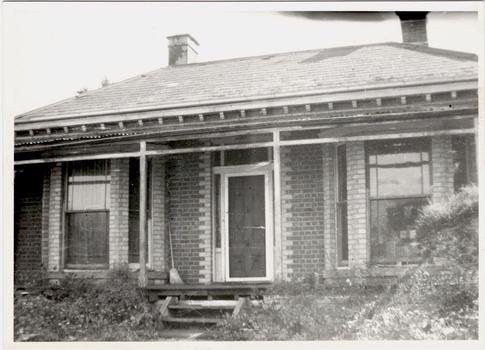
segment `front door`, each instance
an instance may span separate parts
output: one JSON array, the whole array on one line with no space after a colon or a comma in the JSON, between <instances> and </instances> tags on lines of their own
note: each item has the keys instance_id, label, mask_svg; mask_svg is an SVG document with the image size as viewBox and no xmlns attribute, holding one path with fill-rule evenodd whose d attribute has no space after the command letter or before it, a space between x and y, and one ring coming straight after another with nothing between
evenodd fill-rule
<instances>
[{"instance_id":1,"label":"front door","mask_svg":"<svg viewBox=\"0 0 485 350\"><path fill-rule=\"evenodd\" d=\"M228 174L224 175L225 203L225 228L224 239L225 281L246 281L269 280L272 275L272 225L270 211L270 200L269 175L266 171L261 173L244 173Z\"/></svg>"}]
</instances>

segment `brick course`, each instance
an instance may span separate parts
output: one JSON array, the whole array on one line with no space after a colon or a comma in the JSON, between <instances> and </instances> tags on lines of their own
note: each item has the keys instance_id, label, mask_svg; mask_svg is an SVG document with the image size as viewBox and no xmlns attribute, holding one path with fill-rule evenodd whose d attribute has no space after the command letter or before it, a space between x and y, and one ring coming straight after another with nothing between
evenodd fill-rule
<instances>
[{"instance_id":1,"label":"brick course","mask_svg":"<svg viewBox=\"0 0 485 350\"><path fill-rule=\"evenodd\" d=\"M110 268L119 267L128 263L128 251L129 237L128 233L129 205L129 159L112 159L111 164L110 206L109 219L109 262Z\"/></svg>"},{"instance_id":2,"label":"brick course","mask_svg":"<svg viewBox=\"0 0 485 350\"><path fill-rule=\"evenodd\" d=\"M324 237L323 232L324 218L323 214L322 149L320 145L284 147L281 154L282 164L282 224L283 278L289 279L322 270L324 265Z\"/></svg>"},{"instance_id":3,"label":"brick course","mask_svg":"<svg viewBox=\"0 0 485 350\"><path fill-rule=\"evenodd\" d=\"M452 145L450 136L437 136L431 138L431 145L432 149L431 153L432 169L432 192L433 200L444 200L454 192L454 166L452 156Z\"/></svg>"},{"instance_id":4,"label":"brick course","mask_svg":"<svg viewBox=\"0 0 485 350\"><path fill-rule=\"evenodd\" d=\"M166 174L165 169L165 161L161 158L154 158L152 161L152 171L151 175L152 191L151 197L152 201L152 223L151 246L151 255L150 260L151 268L156 271L163 271L167 268L166 261L165 243L166 241L166 208L165 204L166 198L166 187L165 178Z\"/></svg>"},{"instance_id":5,"label":"brick course","mask_svg":"<svg viewBox=\"0 0 485 350\"><path fill-rule=\"evenodd\" d=\"M52 166L50 173L50 189L49 193L48 216L49 237L48 242L48 271L61 271L63 262L62 245L62 206L62 188L63 168L61 163L57 163Z\"/></svg>"},{"instance_id":6,"label":"brick course","mask_svg":"<svg viewBox=\"0 0 485 350\"><path fill-rule=\"evenodd\" d=\"M169 223L172 235L172 240L175 265L185 283L205 283L211 281L211 211L210 190L211 186L210 175L210 158L208 154L197 154L197 153L173 157L167 162L167 176L168 186L167 195L168 203Z\"/></svg>"},{"instance_id":7,"label":"brick course","mask_svg":"<svg viewBox=\"0 0 485 350\"><path fill-rule=\"evenodd\" d=\"M15 265L14 279L16 284L21 284L31 279L39 276L42 266L42 216L43 174L44 168L40 166L28 166L23 168L17 169L15 176L14 211L14 267Z\"/></svg>"},{"instance_id":8,"label":"brick course","mask_svg":"<svg viewBox=\"0 0 485 350\"><path fill-rule=\"evenodd\" d=\"M323 178L324 204L324 235L325 269L332 269L336 267L337 247L335 212L335 187L336 183L335 160L335 145L331 144L322 145L323 159L323 170L322 174Z\"/></svg>"},{"instance_id":9,"label":"brick course","mask_svg":"<svg viewBox=\"0 0 485 350\"><path fill-rule=\"evenodd\" d=\"M349 255L349 267L362 267L366 265L368 261L367 216L367 202L365 160L365 151L364 142L351 142L347 144L347 187L348 209L348 233Z\"/></svg>"}]
</instances>

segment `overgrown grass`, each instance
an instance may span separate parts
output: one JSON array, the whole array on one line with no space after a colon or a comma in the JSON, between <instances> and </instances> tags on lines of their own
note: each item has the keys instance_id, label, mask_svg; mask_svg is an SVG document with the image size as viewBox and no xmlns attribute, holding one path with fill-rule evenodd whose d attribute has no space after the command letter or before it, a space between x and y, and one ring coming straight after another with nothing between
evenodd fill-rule
<instances>
[{"instance_id":1,"label":"overgrown grass","mask_svg":"<svg viewBox=\"0 0 485 350\"><path fill-rule=\"evenodd\" d=\"M14 299L14 340L19 341L111 341L136 340L153 340L160 339L163 326L158 316L139 288L129 282L127 275L122 272L115 272L106 284L96 285L89 280L69 277L61 281L59 285L39 288L26 295L16 293Z\"/></svg>"}]
</instances>

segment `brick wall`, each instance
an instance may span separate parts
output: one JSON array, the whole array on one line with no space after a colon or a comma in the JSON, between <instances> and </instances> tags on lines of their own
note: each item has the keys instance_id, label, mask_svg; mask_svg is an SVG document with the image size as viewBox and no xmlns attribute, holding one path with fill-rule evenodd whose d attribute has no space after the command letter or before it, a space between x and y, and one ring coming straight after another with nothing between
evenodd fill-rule
<instances>
[{"instance_id":1,"label":"brick wall","mask_svg":"<svg viewBox=\"0 0 485 350\"><path fill-rule=\"evenodd\" d=\"M434 200L444 200L451 194L454 192L454 168L452 156L452 145L450 136L437 136L431 138L431 145L432 149L431 153L432 167L432 195Z\"/></svg>"},{"instance_id":2,"label":"brick wall","mask_svg":"<svg viewBox=\"0 0 485 350\"><path fill-rule=\"evenodd\" d=\"M48 258L49 234L49 220L50 186L50 170L47 166L44 171L43 182L42 205L42 224L41 228L42 232L41 251L42 266L47 266L48 262Z\"/></svg>"},{"instance_id":3,"label":"brick wall","mask_svg":"<svg viewBox=\"0 0 485 350\"><path fill-rule=\"evenodd\" d=\"M50 188L49 192L48 215L49 238L48 239L48 271L60 271L62 267L62 260L63 256L62 251L62 192L62 182L63 168L61 163L57 163L52 166L50 173Z\"/></svg>"},{"instance_id":4,"label":"brick wall","mask_svg":"<svg viewBox=\"0 0 485 350\"><path fill-rule=\"evenodd\" d=\"M324 266L326 270L335 268L336 264L337 250L335 212L335 180L336 173L335 170L335 145L331 144L322 144L323 160L323 170L322 174L323 178L324 202L324 242L325 262Z\"/></svg>"},{"instance_id":5,"label":"brick wall","mask_svg":"<svg viewBox=\"0 0 485 350\"><path fill-rule=\"evenodd\" d=\"M166 187L165 178L166 174L165 169L165 161L161 158L154 158L152 161L152 171L151 175L152 189L152 224L151 247L151 268L157 271L165 271L166 267L166 254L165 250L166 234L166 209L165 205L166 197Z\"/></svg>"},{"instance_id":6,"label":"brick wall","mask_svg":"<svg viewBox=\"0 0 485 350\"><path fill-rule=\"evenodd\" d=\"M128 233L129 203L129 159L111 159L111 166L110 206L109 219L109 260L110 268L118 267L128 262L128 251L129 237Z\"/></svg>"},{"instance_id":7,"label":"brick wall","mask_svg":"<svg viewBox=\"0 0 485 350\"><path fill-rule=\"evenodd\" d=\"M322 148L318 145L310 146L284 147L281 154L282 166L282 230L283 268L283 278L290 279L294 277L300 277L304 274L322 270L324 265L324 239L323 230L324 220L322 170Z\"/></svg>"},{"instance_id":8,"label":"brick wall","mask_svg":"<svg viewBox=\"0 0 485 350\"><path fill-rule=\"evenodd\" d=\"M351 142L347 144L347 182L348 214L348 233L349 255L349 267L364 267L368 260L367 220L367 214L366 209L367 205L366 186L365 163L365 151L364 142Z\"/></svg>"},{"instance_id":9,"label":"brick wall","mask_svg":"<svg viewBox=\"0 0 485 350\"><path fill-rule=\"evenodd\" d=\"M14 188L14 261L15 268L14 279L16 284L21 284L31 279L39 276L42 266L42 202L44 175L44 168L40 166L29 166L16 169Z\"/></svg>"},{"instance_id":10,"label":"brick wall","mask_svg":"<svg viewBox=\"0 0 485 350\"><path fill-rule=\"evenodd\" d=\"M185 283L205 283L211 280L211 199L210 158L209 154L190 154L172 157L167 163L167 191L169 222L172 235L172 240L175 265Z\"/></svg>"}]
</instances>

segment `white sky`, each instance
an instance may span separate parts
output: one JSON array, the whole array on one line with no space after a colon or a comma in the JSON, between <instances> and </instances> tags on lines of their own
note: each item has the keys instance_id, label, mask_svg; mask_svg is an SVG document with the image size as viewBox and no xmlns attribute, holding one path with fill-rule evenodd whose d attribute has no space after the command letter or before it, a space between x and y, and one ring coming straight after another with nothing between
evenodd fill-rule
<instances>
[{"instance_id":1,"label":"white sky","mask_svg":"<svg viewBox=\"0 0 485 350\"><path fill-rule=\"evenodd\" d=\"M3 3L4 37L4 114L9 117L74 95L76 91L84 87L91 89L98 88L104 76L113 82L165 66L168 58L166 35L189 33L199 41L199 61L203 61L289 51L390 41L401 42L401 30L398 18L392 15L381 21L353 21L345 20L319 21L267 11L250 12L239 6L237 10L229 6L212 6L208 8L207 4L129 3L55 3L51 4ZM476 12L446 13L430 13L428 20L428 38L430 46L476 53L479 49L479 27Z\"/></svg>"}]
</instances>

